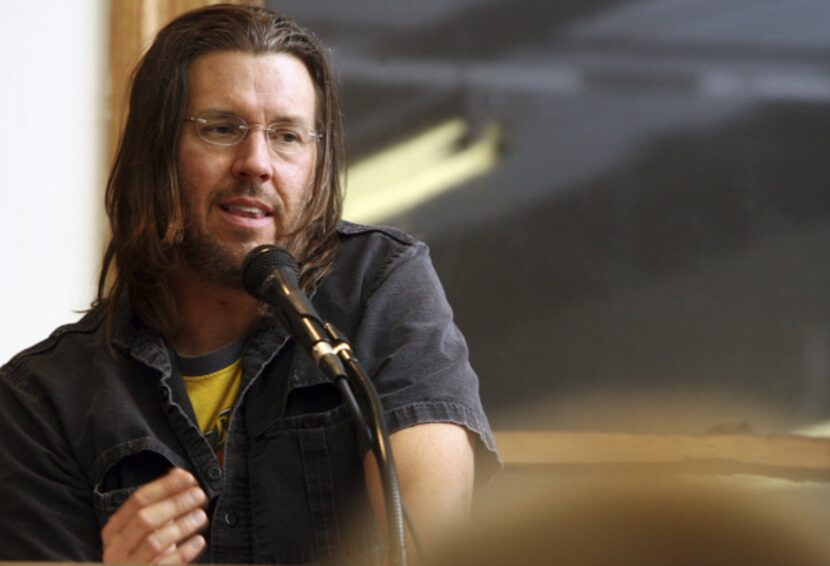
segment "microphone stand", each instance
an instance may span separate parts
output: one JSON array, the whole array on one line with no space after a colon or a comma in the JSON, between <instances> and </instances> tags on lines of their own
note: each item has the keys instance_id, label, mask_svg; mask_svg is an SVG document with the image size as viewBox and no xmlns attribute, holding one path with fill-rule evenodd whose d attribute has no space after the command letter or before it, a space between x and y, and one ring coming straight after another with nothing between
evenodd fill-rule
<instances>
[{"instance_id":1,"label":"microphone stand","mask_svg":"<svg viewBox=\"0 0 830 566\"><path fill-rule=\"evenodd\" d=\"M252 296L276 307L283 317L294 338L311 354L320 370L338 385L357 424L358 434L363 434L373 451L379 467L383 488L389 541L388 548L388 566L406 566L407 562L405 541L404 512L392 452L379 398L373 384L353 354L349 342L333 325L323 322L298 285L296 260L287 251L272 245L265 244L254 248L246 257L243 267L243 286ZM361 396L356 400L349 385L355 386Z\"/></svg>"},{"instance_id":2,"label":"microphone stand","mask_svg":"<svg viewBox=\"0 0 830 566\"><path fill-rule=\"evenodd\" d=\"M345 371L334 370L333 366L338 364L328 364L323 366L335 382L343 395L355 421L359 432L364 435L375 456L380 471L384 496L389 545L387 551L390 566L407 566L407 559L405 539L404 512L393 455L379 397L372 382L353 353L350 344L340 332L330 323L325 323L324 328L332 343L332 351L340 360ZM350 385L354 385L361 396L359 400L355 398Z\"/></svg>"}]
</instances>

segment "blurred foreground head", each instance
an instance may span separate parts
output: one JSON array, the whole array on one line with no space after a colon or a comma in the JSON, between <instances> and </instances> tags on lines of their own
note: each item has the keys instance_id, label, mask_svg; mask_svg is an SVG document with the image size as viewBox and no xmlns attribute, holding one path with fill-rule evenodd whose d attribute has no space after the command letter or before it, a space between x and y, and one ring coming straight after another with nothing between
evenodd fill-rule
<instances>
[{"instance_id":1,"label":"blurred foreground head","mask_svg":"<svg viewBox=\"0 0 830 566\"><path fill-rule=\"evenodd\" d=\"M446 545L431 554L430 566L499 565L713 565L811 565L830 564L830 554L819 525L813 524L792 500L784 500L772 489L746 489L714 480L697 479L685 481L665 478L602 477L578 481L550 482L551 488L499 494L498 500L487 502L485 511L461 534L454 534Z\"/></svg>"}]
</instances>

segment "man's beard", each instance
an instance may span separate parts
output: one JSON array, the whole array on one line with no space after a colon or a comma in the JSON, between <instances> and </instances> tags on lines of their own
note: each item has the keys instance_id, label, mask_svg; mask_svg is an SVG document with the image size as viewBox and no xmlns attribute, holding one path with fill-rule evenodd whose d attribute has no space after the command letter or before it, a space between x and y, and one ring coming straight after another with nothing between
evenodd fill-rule
<instances>
[{"instance_id":1,"label":"man's beard","mask_svg":"<svg viewBox=\"0 0 830 566\"><path fill-rule=\"evenodd\" d=\"M234 243L221 242L213 235L195 231L189 225L185 230L184 238L180 249L184 260L208 282L231 288L242 289L242 264L248 251L254 247L250 242Z\"/></svg>"},{"instance_id":2,"label":"man's beard","mask_svg":"<svg viewBox=\"0 0 830 566\"><path fill-rule=\"evenodd\" d=\"M282 225L286 220L283 215L284 208L274 206L274 212L282 222L277 222L275 241L255 241L255 230L238 228L236 242L226 242L219 240L215 235L195 226L193 221L194 211L186 203L185 210L185 226L183 239L180 247L181 257L185 261L208 282L235 289L243 289L242 266L247 253L259 244L271 244L285 246L287 239L280 236L286 232L286 227ZM239 184L228 191L224 191L216 196L215 201L230 195L242 195L262 198L260 188L249 184Z\"/></svg>"}]
</instances>

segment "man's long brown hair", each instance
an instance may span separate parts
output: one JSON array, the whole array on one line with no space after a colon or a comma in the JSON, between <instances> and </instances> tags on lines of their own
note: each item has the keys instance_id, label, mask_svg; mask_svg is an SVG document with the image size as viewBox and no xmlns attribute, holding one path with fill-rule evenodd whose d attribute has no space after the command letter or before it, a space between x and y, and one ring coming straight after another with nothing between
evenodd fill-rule
<instances>
[{"instance_id":1,"label":"man's long brown hair","mask_svg":"<svg viewBox=\"0 0 830 566\"><path fill-rule=\"evenodd\" d=\"M332 69L324 50L314 35L285 16L265 8L245 6L223 5L202 8L180 16L161 30L133 73L127 119L107 185L105 203L113 235L103 258L95 304L106 307L110 326L118 300L126 294L134 311L150 326L169 336L176 327L176 308L168 284L169 276L176 267L177 253L184 231L184 215L177 161L177 146L188 99L188 69L193 60L201 55L216 51L239 51L254 54L287 53L295 56L304 63L314 83L317 96L317 122L314 127L324 135L318 149L312 194L292 236L292 248L301 267L301 283L306 290L318 282L331 266L337 247L336 225L341 216L343 195L340 178L345 162L340 104Z\"/></svg>"}]
</instances>

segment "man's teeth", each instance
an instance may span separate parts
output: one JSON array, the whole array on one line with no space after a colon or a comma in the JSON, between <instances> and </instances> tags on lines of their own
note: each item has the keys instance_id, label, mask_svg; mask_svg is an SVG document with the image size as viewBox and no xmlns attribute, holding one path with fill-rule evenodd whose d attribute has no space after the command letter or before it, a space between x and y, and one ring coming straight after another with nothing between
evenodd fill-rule
<instances>
[{"instance_id":1,"label":"man's teeth","mask_svg":"<svg viewBox=\"0 0 830 566\"><path fill-rule=\"evenodd\" d=\"M229 212L237 211L240 212L257 216L265 216L266 214L263 210L257 207L253 207L241 205L222 205L223 209Z\"/></svg>"}]
</instances>

